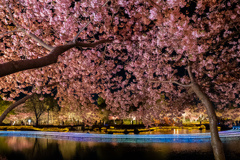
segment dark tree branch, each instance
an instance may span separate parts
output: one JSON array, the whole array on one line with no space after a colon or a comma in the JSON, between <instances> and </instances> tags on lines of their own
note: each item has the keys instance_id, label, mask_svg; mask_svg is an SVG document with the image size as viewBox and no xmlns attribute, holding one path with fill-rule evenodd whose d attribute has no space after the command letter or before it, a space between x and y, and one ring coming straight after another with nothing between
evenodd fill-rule
<instances>
[{"instance_id":1,"label":"dark tree branch","mask_svg":"<svg viewBox=\"0 0 240 160\"><path fill-rule=\"evenodd\" d=\"M29 95L27 95L21 99L15 102L8 107L3 113L0 117L0 124L2 124L2 121L6 118L7 114L15 108L24 103L29 99L33 97L35 94L34 92L33 94ZM42 89L46 87L52 87L58 85L60 82L54 82L56 83L49 84L45 86L41 86L40 89ZM66 81L61 81L61 82L65 82Z\"/></svg>"},{"instance_id":2,"label":"dark tree branch","mask_svg":"<svg viewBox=\"0 0 240 160\"><path fill-rule=\"evenodd\" d=\"M34 94L30 95L28 95L16 102L12 104L4 111L0 117L0 124L2 124L2 122L6 117L8 113L18 106L24 103L25 103L25 101L32 97L33 97Z\"/></svg>"},{"instance_id":3,"label":"dark tree branch","mask_svg":"<svg viewBox=\"0 0 240 160\"><path fill-rule=\"evenodd\" d=\"M100 44L109 43L107 42L112 42L113 40L108 39L106 40L102 40L92 43L86 43L78 42L74 43L72 42L65 45L55 47L49 54L43 57L37 59L23 60L15 61L11 61L6 63L0 64L0 77L1 77L14 73L25 70L30 69L38 68L46 66L52 64L56 63L59 55L63 54L66 51L74 47L86 47L90 48L95 47Z\"/></svg>"},{"instance_id":4,"label":"dark tree branch","mask_svg":"<svg viewBox=\"0 0 240 160\"><path fill-rule=\"evenodd\" d=\"M63 54L66 51L74 47L94 47L100 44L111 42L114 41L109 39L105 40L101 40L97 42L91 43L87 43L77 42L76 40L77 36L75 37L74 42L71 42L65 45L54 47L50 46L45 43L40 39L33 34L29 33L24 29L20 27L14 19L13 15L9 7L8 3L6 4L10 17L10 18L14 24L18 29L19 30L23 32L28 36L32 38L42 46L51 51L50 54L47 55L43 57L36 59L27 60L11 61L6 63L0 64L0 77L2 77L10 74L29 69L31 69L43 67L48 65L56 63L59 55ZM103 5L103 6L107 4L108 1Z\"/></svg>"}]
</instances>

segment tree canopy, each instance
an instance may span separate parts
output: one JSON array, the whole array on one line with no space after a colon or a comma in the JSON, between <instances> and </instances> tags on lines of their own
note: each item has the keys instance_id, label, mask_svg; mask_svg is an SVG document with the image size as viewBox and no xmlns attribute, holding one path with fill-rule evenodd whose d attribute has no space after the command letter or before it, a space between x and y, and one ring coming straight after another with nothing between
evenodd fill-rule
<instances>
[{"instance_id":1,"label":"tree canopy","mask_svg":"<svg viewBox=\"0 0 240 160\"><path fill-rule=\"evenodd\" d=\"M60 101L65 99L72 100L79 99L82 105L91 110L89 102L94 103L93 94L97 94L104 99L108 109L123 116L132 106L136 107L139 117L143 119L145 124L149 125L151 117L160 118L161 112L168 112L177 117L182 109L193 103L199 105L201 100L203 105L223 109L230 105L239 108L240 76L240 36L240 5L238 0L168 0L164 1L142 0L83 0L79 1L63 0L52 1L48 0L3 0L0 6L0 26L1 30L0 45L0 77L0 88L3 94L12 92L6 99L10 100L22 93L27 94L36 93L40 94L51 93L53 87L44 87L58 82L56 98ZM157 103L163 94L166 100ZM212 108L209 113L215 112Z\"/></svg>"},{"instance_id":2,"label":"tree canopy","mask_svg":"<svg viewBox=\"0 0 240 160\"><path fill-rule=\"evenodd\" d=\"M177 81L183 84L188 84L190 80L185 67L191 64L193 74L195 79L217 108L222 108L230 104L236 107L239 102L239 49L239 4L238 0L220 1L155 1L150 0L144 1L108 1L98 0L73 2L68 0L50 1L1 1L1 64L7 71L6 64L19 61L23 66L27 60L38 60L46 57L45 62L53 52L58 54L56 62L49 62L48 66L41 64L35 67L46 66L39 69L29 70L18 72L2 77L0 85L3 94L8 91L12 93L6 98L10 100L22 93L51 93L51 87L43 87L57 82L57 95L60 99L71 98L81 99L81 102L87 106L89 100L93 102L91 94L98 94L105 99L109 109L120 112L129 110L130 106L138 107L140 113L144 110L157 118L162 110L167 111L165 106L160 107L156 102L163 94L167 98L169 110L175 113L183 106L176 102L196 102L196 98L189 95L190 91L171 83L157 83L151 81ZM78 48L76 43L81 43ZM175 104L179 105L176 110ZM26 90L30 85L31 89Z\"/></svg>"}]
</instances>

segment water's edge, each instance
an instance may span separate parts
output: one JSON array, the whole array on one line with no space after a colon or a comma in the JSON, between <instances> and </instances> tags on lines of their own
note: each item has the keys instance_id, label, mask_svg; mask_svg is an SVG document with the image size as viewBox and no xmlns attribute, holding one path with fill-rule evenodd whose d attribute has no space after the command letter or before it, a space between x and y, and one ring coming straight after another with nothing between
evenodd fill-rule
<instances>
[{"instance_id":1,"label":"water's edge","mask_svg":"<svg viewBox=\"0 0 240 160\"><path fill-rule=\"evenodd\" d=\"M107 142L128 143L152 143L156 142L167 143L199 143L210 142L211 137L209 133L205 133L183 134L175 134L143 135L132 135L98 134L83 133L61 132L52 132L30 131L0 131L0 136L5 137L21 137L38 138L57 139L61 140L82 141L103 142ZM231 130L227 131L223 131L219 132L220 137L223 142L227 141L236 140L240 140L240 131L236 130Z\"/></svg>"}]
</instances>

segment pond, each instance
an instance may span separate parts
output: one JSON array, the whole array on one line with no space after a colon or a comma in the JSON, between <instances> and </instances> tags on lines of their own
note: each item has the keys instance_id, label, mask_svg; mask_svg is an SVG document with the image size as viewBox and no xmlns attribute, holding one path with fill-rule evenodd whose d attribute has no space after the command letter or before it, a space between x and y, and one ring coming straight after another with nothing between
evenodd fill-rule
<instances>
[{"instance_id":1,"label":"pond","mask_svg":"<svg viewBox=\"0 0 240 160\"><path fill-rule=\"evenodd\" d=\"M0 160L56 160L87 160L85 159L94 160L154 160L158 159L163 160L202 160L204 159L209 160L214 159L211 146L209 142L197 143L139 143L135 142L129 143L104 142L84 141L77 141L61 139L43 138L20 137L12 136L0 135ZM224 146L227 159L235 160L239 160L240 154L240 140L231 140L224 142Z\"/></svg>"}]
</instances>

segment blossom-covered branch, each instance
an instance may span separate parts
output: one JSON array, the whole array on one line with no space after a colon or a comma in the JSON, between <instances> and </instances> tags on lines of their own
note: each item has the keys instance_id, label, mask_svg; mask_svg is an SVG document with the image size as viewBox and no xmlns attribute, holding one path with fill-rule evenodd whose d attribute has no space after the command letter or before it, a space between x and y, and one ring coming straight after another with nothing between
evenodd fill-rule
<instances>
[{"instance_id":1,"label":"blossom-covered branch","mask_svg":"<svg viewBox=\"0 0 240 160\"><path fill-rule=\"evenodd\" d=\"M10 18L13 23L18 29L18 31L22 31L23 32L28 36L33 39L42 46L48 50L51 51L54 47L51 46L42 41L42 40L35 35L31 33L28 31L27 31L20 26L19 25L16 21L15 21L10 8L8 3L6 4L10 17Z\"/></svg>"},{"instance_id":2,"label":"blossom-covered branch","mask_svg":"<svg viewBox=\"0 0 240 160\"><path fill-rule=\"evenodd\" d=\"M0 68L1 72L0 73L0 77L1 77L14 73L25 70L30 69L38 68L46 66L52 64L56 63L59 55L63 54L66 51L74 47L95 47L100 44L108 43L114 41L110 39L106 39L108 40L102 40L92 43L84 43L80 42L72 43L72 42L65 45L55 47L49 54L43 57L37 59L23 60L15 61L11 61L6 63L0 64Z\"/></svg>"}]
</instances>

